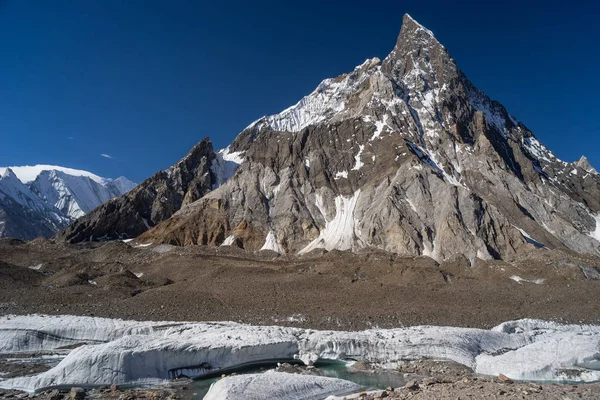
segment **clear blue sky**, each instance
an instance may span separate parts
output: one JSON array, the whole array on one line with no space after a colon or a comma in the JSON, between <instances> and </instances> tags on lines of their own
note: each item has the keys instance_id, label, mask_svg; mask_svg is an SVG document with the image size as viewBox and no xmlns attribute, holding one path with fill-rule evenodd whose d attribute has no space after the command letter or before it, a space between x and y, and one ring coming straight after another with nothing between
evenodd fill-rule
<instances>
[{"instance_id":1,"label":"clear blue sky","mask_svg":"<svg viewBox=\"0 0 600 400\"><path fill-rule=\"evenodd\" d=\"M475 85L503 104L561 158L570 161L585 153L596 167L600 167L600 77L600 3L596 1L497 1L495 5L480 1L264 1L8 0L0 0L0 166L48 163L89 170L105 177L124 175L138 182L177 161L200 139L210 135L216 148L225 147L247 124L264 115L279 112L313 90L322 79L348 72L368 57L385 57L394 45L405 11L434 32Z\"/></svg>"}]
</instances>

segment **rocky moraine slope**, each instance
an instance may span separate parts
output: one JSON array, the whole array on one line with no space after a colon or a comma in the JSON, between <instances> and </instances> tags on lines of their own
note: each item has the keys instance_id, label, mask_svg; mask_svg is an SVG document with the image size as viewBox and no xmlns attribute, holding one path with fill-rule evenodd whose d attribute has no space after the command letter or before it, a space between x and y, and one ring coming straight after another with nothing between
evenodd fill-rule
<instances>
[{"instance_id":1,"label":"rocky moraine slope","mask_svg":"<svg viewBox=\"0 0 600 400\"><path fill-rule=\"evenodd\" d=\"M426 255L440 261L461 253L470 259L512 259L534 247L596 254L600 246L600 177L585 158L575 163L561 161L499 103L490 99L467 79L447 50L430 31L405 14L400 34L391 53L383 59L371 58L347 74L321 82L315 91L279 114L260 118L241 132L229 147L216 153L207 139L200 142L184 159L166 171L159 172L131 192L109 202L66 228L58 237L72 243L102 237L116 238L140 236L141 241L182 245L234 245L250 250L268 249L281 253L305 253L317 249L356 250L369 247L407 255Z\"/></svg>"}]
</instances>

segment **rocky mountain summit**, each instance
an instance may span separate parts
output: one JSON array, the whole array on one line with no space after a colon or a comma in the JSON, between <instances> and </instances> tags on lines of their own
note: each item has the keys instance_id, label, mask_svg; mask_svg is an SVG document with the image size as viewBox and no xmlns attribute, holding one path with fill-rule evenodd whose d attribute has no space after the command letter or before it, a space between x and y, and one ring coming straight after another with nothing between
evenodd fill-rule
<instances>
[{"instance_id":1,"label":"rocky mountain summit","mask_svg":"<svg viewBox=\"0 0 600 400\"><path fill-rule=\"evenodd\" d=\"M170 169L156 174L130 193L112 201L71 225L58 236L69 241L142 235L139 240L180 245L233 245L250 250L270 250L282 253L306 253L316 249L357 250L363 248L374 248L401 254L426 255L440 261L461 254L470 259L510 259L535 247L597 254L600 246L600 178L585 158L575 163L560 161L524 124L474 86L458 68L455 61L433 33L405 14L398 40L386 59L370 58L351 72L322 82L312 93L279 114L261 118L245 128L227 148L215 154L209 141L204 139L184 159Z\"/></svg>"},{"instance_id":2,"label":"rocky mountain summit","mask_svg":"<svg viewBox=\"0 0 600 400\"><path fill-rule=\"evenodd\" d=\"M122 176L114 180L99 177L89 172L56 166L38 165L30 166L0 168L0 237L14 237L22 239L31 239L41 236L50 237L59 230L111 198L117 197L131 190L136 185Z\"/></svg>"},{"instance_id":3,"label":"rocky mountain summit","mask_svg":"<svg viewBox=\"0 0 600 400\"><path fill-rule=\"evenodd\" d=\"M211 165L216 172L221 167L222 174L229 167L223 157L215 154L210 140L204 139L190 150L188 154L176 164L167 170L158 172L124 195L107 202L59 233L57 237L73 242L88 240L133 238L137 236L170 217L183 206L193 203L207 193L221 180L225 180L223 176L211 172Z\"/></svg>"}]
</instances>

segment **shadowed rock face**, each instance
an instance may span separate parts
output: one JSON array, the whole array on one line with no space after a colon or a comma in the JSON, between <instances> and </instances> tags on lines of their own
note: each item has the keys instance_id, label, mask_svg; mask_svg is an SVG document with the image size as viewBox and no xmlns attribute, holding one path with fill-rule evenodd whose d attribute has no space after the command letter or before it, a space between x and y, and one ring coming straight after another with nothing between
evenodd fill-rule
<instances>
[{"instance_id":1,"label":"shadowed rock face","mask_svg":"<svg viewBox=\"0 0 600 400\"><path fill-rule=\"evenodd\" d=\"M491 100L468 80L433 34L406 14L395 48L384 60L370 59L349 73L322 82L314 92L280 114L260 118L240 133L224 154L234 154L241 166L225 183L195 202L173 203L171 215L141 237L154 243L232 245L251 250L267 249L282 252L308 252L318 248L348 250L370 247L408 255L428 255L440 261L461 253L469 259L514 258L518 253L542 246L591 253L598 251L595 214L600 210L600 178L582 163L573 164L560 161L499 103ZM141 226L131 234L146 230Z\"/></svg>"},{"instance_id":2,"label":"shadowed rock face","mask_svg":"<svg viewBox=\"0 0 600 400\"><path fill-rule=\"evenodd\" d=\"M158 223L167 219L184 205L189 204L200 198L210 190L213 182L210 171L211 162L215 157L211 141L207 137L192 148L188 154L176 164L167 170L158 172L124 195L109 201L78 220L57 234L57 238L71 242L78 242L87 240L112 239L136 237Z\"/></svg>"}]
</instances>

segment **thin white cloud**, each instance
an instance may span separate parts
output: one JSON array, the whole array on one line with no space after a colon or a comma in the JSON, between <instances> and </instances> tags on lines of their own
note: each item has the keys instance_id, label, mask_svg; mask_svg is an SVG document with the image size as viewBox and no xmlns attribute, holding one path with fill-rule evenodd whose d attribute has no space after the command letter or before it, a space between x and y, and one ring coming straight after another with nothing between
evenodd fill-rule
<instances>
[{"instance_id":1,"label":"thin white cloud","mask_svg":"<svg viewBox=\"0 0 600 400\"><path fill-rule=\"evenodd\" d=\"M71 136L67 138L70 140L73 140L74 138L75 137Z\"/></svg>"},{"instance_id":2,"label":"thin white cloud","mask_svg":"<svg viewBox=\"0 0 600 400\"><path fill-rule=\"evenodd\" d=\"M102 153L103 154L100 154L102 157L110 159L112 158L110 155Z\"/></svg>"}]
</instances>

